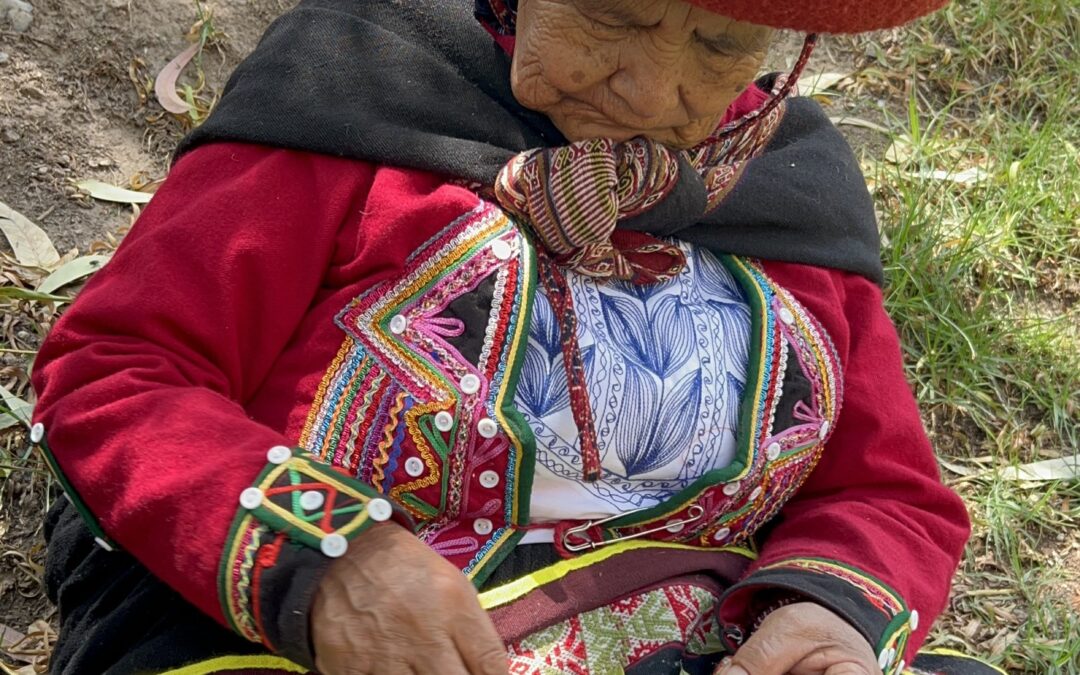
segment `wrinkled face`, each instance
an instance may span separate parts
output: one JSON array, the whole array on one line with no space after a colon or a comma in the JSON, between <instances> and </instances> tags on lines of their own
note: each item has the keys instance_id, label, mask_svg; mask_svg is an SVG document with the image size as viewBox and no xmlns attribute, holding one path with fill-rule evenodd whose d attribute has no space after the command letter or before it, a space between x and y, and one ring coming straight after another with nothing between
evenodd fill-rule
<instances>
[{"instance_id":1,"label":"wrinkled face","mask_svg":"<svg viewBox=\"0 0 1080 675\"><path fill-rule=\"evenodd\" d=\"M754 80L765 56L773 30L764 26L735 21L678 0L518 0L517 38L512 68L512 89L523 106L546 114L571 142L592 137L607 137L622 141L641 135L680 149L696 145L711 133L732 101Z\"/></svg>"}]
</instances>

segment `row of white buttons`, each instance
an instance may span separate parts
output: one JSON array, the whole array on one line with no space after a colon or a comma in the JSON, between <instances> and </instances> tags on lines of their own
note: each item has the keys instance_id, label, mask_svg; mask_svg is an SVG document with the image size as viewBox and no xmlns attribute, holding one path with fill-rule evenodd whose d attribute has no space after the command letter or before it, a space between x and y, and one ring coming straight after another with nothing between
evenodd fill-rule
<instances>
[{"instance_id":1,"label":"row of white buttons","mask_svg":"<svg viewBox=\"0 0 1080 675\"><path fill-rule=\"evenodd\" d=\"M879 655L878 664L883 671L888 671L895 661L898 654L896 648L891 648L882 651ZM913 609L910 613L908 623L910 630L915 632L919 625L919 615L918 611ZM902 659L895 670L896 673L902 673L906 664Z\"/></svg>"}]
</instances>

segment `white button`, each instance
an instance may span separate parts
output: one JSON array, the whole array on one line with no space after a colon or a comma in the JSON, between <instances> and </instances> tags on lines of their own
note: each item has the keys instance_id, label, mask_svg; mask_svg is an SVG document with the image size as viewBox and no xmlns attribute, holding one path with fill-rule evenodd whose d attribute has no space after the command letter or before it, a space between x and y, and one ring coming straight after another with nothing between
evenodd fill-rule
<instances>
[{"instance_id":1,"label":"white button","mask_svg":"<svg viewBox=\"0 0 1080 675\"><path fill-rule=\"evenodd\" d=\"M394 512L391 504L386 499L376 498L368 502L366 508L367 513L372 520L379 522L383 522L389 520Z\"/></svg>"},{"instance_id":2,"label":"white button","mask_svg":"<svg viewBox=\"0 0 1080 675\"><path fill-rule=\"evenodd\" d=\"M499 484L500 480L499 474L492 470L485 470L480 474L479 479L480 484L485 488L494 488Z\"/></svg>"},{"instance_id":3,"label":"white button","mask_svg":"<svg viewBox=\"0 0 1080 675\"><path fill-rule=\"evenodd\" d=\"M727 484L723 488L723 493L728 496L734 496L741 489L741 484L738 480Z\"/></svg>"},{"instance_id":4,"label":"white button","mask_svg":"<svg viewBox=\"0 0 1080 675\"><path fill-rule=\"evenodd\" d=\"M264 496L263 492L259 488L253 487L249 487L242 491L240 498L240 505L249 510L252 510L260 506L263 500Z\"/></svg>"},{"instance_id":5,"label":"white button","mask_svg":"<svg viewBox=\"0 0 1080 675\"><path fill-rule=\"evenodd\" d=\"M348 542L343 535L332 533L323 538L320 543L320 549L325 556L333 558L338 558L345 554L348 548Z\"/></svg>"},{"instance_id":6,"label":"white button","mask_svg":"<svg viewBox=\"0 0 1080 675\"><path fill-rule=\"evenodd\" d=\"M466 394L473 394L480 390L480 380L475 374L467 374L460 379L460 389Z\"/></svg>"},{"instance_id":7,"label":"white button","mask_svg":"<svg viewBox=\"0 0 1080 675\"><path fill-rule=\"evenodd\" d=\"M37 444L43 440L45 433L45 429L42 423L38 422L32 426L30 432L30 439L32 443Z\"/></svg>"},{"instance_id":8,"label":"white button","mask_svg":"<svg viewBox=\"0 0 1080 675\"><path fill-rule=\"evenodd\" d=\"M111 546L108 542L98 536L93 539L98 546L106 551L111 552L115 549Z\"/></svg>"},{"instance_id":9,"label":"white button","mask_svg":"<svg viewBox=\"0 0 1080 675\"><path fill-rule=\"evenodd\" d=\"M731 532L730 528L724 527L715 532L713 536L714 540L719 542L726 540L729 536Z\"/></svg>"},{"instance_id":10,"label":"white button","mask_svg":"<svg viewBox=\"0 0 1080 675\"><path fill-rule=\"evenodd\" d=\"M760 497L763 491L763 488L759 486L752 491L750 495L750 501L754 501Z\"/></svg>"},{"instance_id":11,"label":"white button","mask_svg":"<svg viewBox=\"0 0 1080 675\"><path fill-rule=\"evenodd\" d=\"M492 520L485 518L477 518L473 524L473 528L476 533L480 535L487 535L492 531L493 527Z\"/></svg>"},{"instance_id":12,"label":"white button","mask_svg":"<svg viewBox=\"0 0 1080 675\"><path fill-rule=\"evenodd\" d=\"M790 325L794 323L795 318L792 312L786 307L782 307L779 312L780 319L786 324Z\"/></svg>"},{"instance_id":13,"label":"white button","mask_svg":"<svg viewBox=\"0 0 1080 675\"><path fill-rule=\"evenodd\" d=\"M879 655L878 661L878 665L881 670L884 671L889 667L890 663L890 659L889 650L883 650Z\"/></svg>"},{"instance_id":14,"label":"white button","mask_svg":"<svg viewBox=\"0 0 1080 675\"><path fill-rule=\"evenodd\" d=\"M300 506L307 511L313 511L322 507L325 502L324 494L318 491L310 490L302 493L299 500Z\"/></svg>"},{"instance_id":15,"label":"white button","mask_svg":"<svg viewBox=\"0 0 1080 675\"><path fill-rule=\"evenodd\" d=\"M907 664L904 660L900 660L900 661L895 672L898 674L902 674L904 671Z\"/></svg>"},{"instance_id":16,"label":"white button","mask_svg":"<svg viewBox=\"0 0 1080 675\"><path fill-rule=\"evenodd\" d=\"M913 609L910 614L909 621L910 630L914 631L918 629L919 623L919 615L918 611Z\"/></svg>"},{"instance_id":17,"label":"white button","mask_svg":"<svg viewBox=\"0 0 1080 675\"><path fill-rule=\"evenodd\" d=\"M492 242L491 247L491 251L496 258L504 261L509 259L513 254L513 249L509 243L500 239Z\"/></svg>"},{"instance_id":18,"label":"white button","mask_svg":"<svg viewBox=\"0 0 1080 675\"><path fill-rule=\"evenodd\" d=\"M419 477L424 471L425 467L423 461L417 457L410 457L405 461L404 466L405 472L412 477Z\"/></svg>"},{"instance_id":19,"label":"white button","mask_svg":"<svg viewBox=\"0 0 1080 675\"><path fill-rule=\"evenodd\" d=\"M824 440L828 434L830 429L830 425L828 421L823 421L820 426L818 433L819 439Z\"/></svg>"},{"instance_id":20,"label":"white button","mask_svg":"<svg viewBox=\"0 0 1080 675\"><path fill-rule=\"evenodd\" d=\"M408 321L404 316L399 314L391 318L389 325L391 332L397 335L403 334L408 329Z\"/></svg>"},{"instance_id":21,"label":"white button","mask_svg":"<svg viewBox=\"0 0 1080 675\"><path fill-rule=\"evenodd\" d=\"M496 422L489 418L482 418L477 424L477 429L480 435L485 438L493 438L498 434L499 428Z\"/></svg>"},{"instance_id":22,"label":"white button","mask_svg":"<svg viewBox=\"0 0 1080 675\"><path fill-rule=\"evenodd\" d=\"M781 445L777 442L773 442L768 446L766 451L766 455L769 460L774 460L778 458L781 453L782 449Z\"/></svg>"},{"instance_id":23,"label":"white button","mask_svg":"<svg viewBox=\"0 0 1080 675\"><path fill-rule=\"evenodd\" d=\"M673 521L669 521L665 529L671 533L677 533L683 530L686 524L677 520Z\"/></svg>"},{"instance_id":24,"label":"white button","mask_svg":"<svg viewBox=\"0 0 1080 675\"><path fill-rule=\"evenodd\" d=\"M278 465L282 464L289 460L292 456L292 450L286 446L278 445L269 449L267 453L267 460L271 463Z\"/></svg>"},{"instance_id":25,"label":"white button","mask_svg":"<svg viewBox=\"0 0 1080 675\"><path fill-rule=\"evenodd\" d=\"M454 417L449 412L441 411L435 415L434 421L436 429L442 432L448 432L452 429L454 422Z\"/></svg>"}]
</instances>

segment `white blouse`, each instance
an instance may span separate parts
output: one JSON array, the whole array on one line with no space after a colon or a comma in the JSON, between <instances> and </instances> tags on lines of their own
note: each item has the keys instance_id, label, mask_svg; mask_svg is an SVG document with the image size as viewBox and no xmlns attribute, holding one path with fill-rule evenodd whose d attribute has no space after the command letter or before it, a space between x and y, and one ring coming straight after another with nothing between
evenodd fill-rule
<instances>
[{"instance_id":1,"label":"white blouse","mask_svg":"<svg viewBox=\"0 0 1080 675\"><path fill-rule=\"evenodd\" d=\"M543 291L536 295L528 343L515 400L535 434L537 458L531 500L531 522L602 518L656 505L712 469L725 467L735 454L739 403L746 379L751 312L741 287L718 259L702 248L679 242L688 264L676 280L645 286L598 280L572 272L565 272L578 321L578 333L603 470L597 482L584 483L576 428L571 411L556 317ZM552 541L552 530L529 531L521 543Z\"/></svg>"}]
</instances>

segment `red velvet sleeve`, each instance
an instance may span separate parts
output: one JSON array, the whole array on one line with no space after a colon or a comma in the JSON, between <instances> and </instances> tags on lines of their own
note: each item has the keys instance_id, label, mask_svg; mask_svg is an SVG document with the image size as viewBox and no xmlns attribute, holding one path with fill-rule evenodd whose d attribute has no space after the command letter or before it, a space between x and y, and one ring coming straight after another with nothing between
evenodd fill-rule
<instances>
[{"instance_id":1,"label":"red velvet sleeve","mask_svg":"<svg viewBox=\"0 0 1080 675\"><path fill-rule=\"evenodd\" d=\"M802 488L785 506L761 543L761 554L744 579L726 596L722 612L726 620L752 631L754 618L774 601L791 594L821 602L846 618L869 639L885 673L900 672L904 661L911 663L932 622L946 606L950 584L969 532L968 515L959 497L941 483L933 451L922 426L916 402L904 376L898 336L884 308L880 288L860 276L798 265L769 263L765 269L815 314L832 335L844 370L844 399L838 422L820 461Z\"/></svg>"},{"instance_id":2,"label":"red velvet sleeve","mask_svg":"<svg viewBox=\"0 0 1080 675\"><path fill-rule=\"evenodd\" d=\"M204 612L239 629L223 612L224 593L219 584L222 556L242 505L272 531L284 531L331 556L342 547L343 534L323 545L326 533L305 531L276 516L269 495L281 470L334 485L340 498L367 503L378 498L374 490L320 466L308 466L304 454L289 448L283 434L250 418L243 405L256 391L309 308L330 265L339 230L362 213L374 170L363 163L241 144L203 146L182 158L107 266L93 278L47 338L37 359L33 381L39 396L32 435L56 467L68 494L96 529L101 546L120 546ZM329 523L334 531L356 534L358 520L346 518ZM392 517L386 500L378 500L377 521Z\"/></svg>"}]
</instances>

